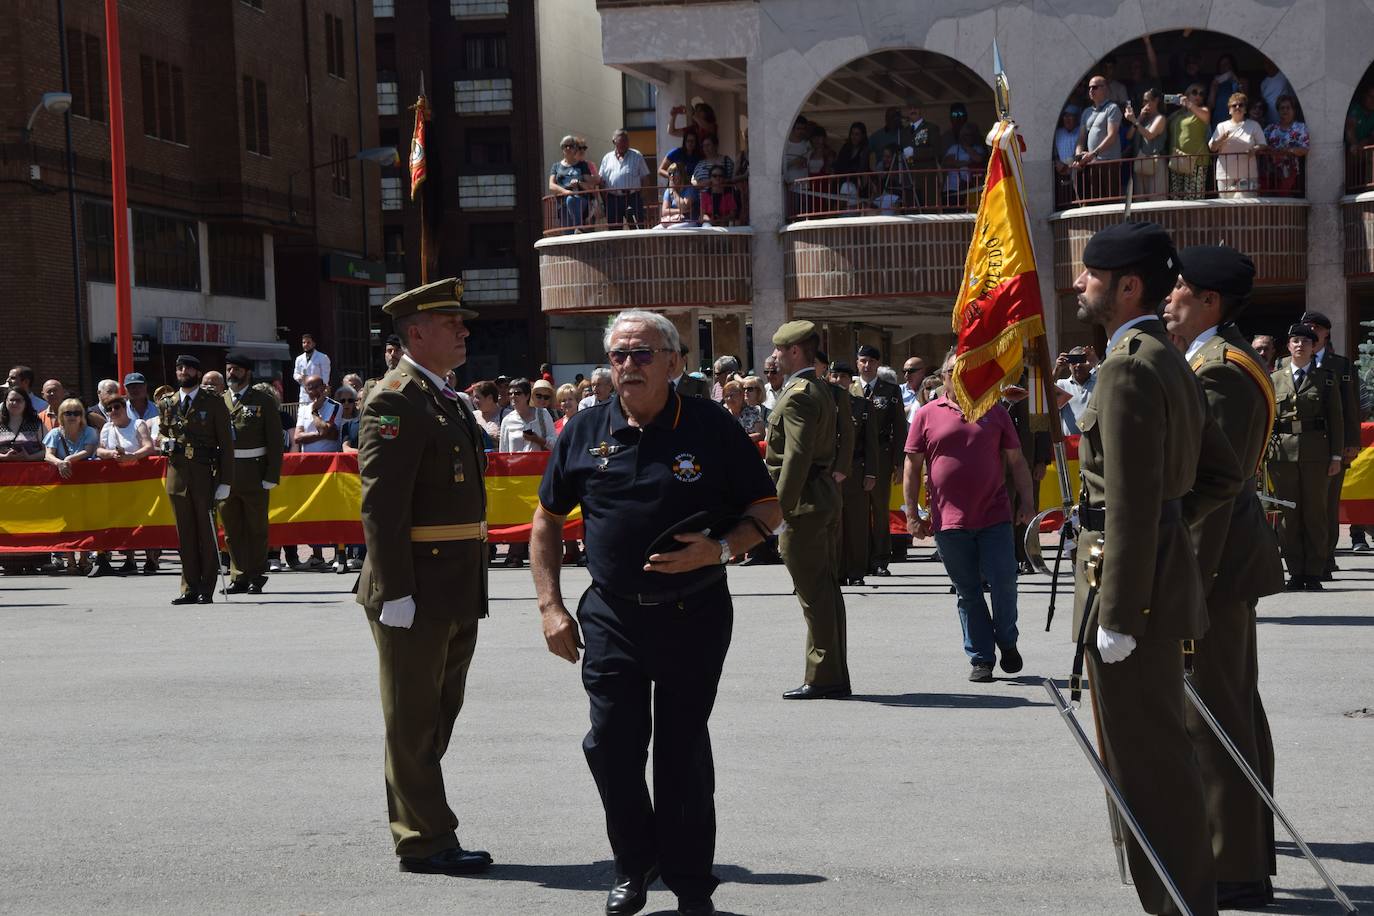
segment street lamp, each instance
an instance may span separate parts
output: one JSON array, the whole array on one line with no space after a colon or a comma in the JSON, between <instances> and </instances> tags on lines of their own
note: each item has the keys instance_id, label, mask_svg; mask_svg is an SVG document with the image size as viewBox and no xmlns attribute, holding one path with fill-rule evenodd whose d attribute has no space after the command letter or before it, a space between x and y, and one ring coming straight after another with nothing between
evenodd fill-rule
<instances>
[{"instance_id":1,"label":"street lamp","mask_svg":"<svg viewBox=\"0 0 1374 916\"><path fill-rule=\"evenodd\" d=\"M395 165L399 160L397 148L393 146L365 148L349 156L337 158L311 165L305 168L298 169L288 174L288 202L290 218L294 224L296 217L294 205L294 179L297 175L348 161L373 162L383 166Z\"/></svg>"},{"instance_id":2,"label":"street lamp","mask_svg":"<svg viewBox=\"0 0 1374 916\"><path fill-rule=\"evenodd\" d=\"M22 141L28 143L31 137L33 125L39 113L44 110L56 115L61 115L66 113L72 105L73 97L70 92L45 92L32 111L22 132Z\"/></svg>"}]
</instances>

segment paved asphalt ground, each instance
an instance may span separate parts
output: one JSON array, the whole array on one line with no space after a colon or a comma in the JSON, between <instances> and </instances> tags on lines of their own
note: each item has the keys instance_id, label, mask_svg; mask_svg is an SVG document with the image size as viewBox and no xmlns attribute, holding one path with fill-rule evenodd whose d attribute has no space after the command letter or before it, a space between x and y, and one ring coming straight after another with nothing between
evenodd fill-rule
<instances>
[{"instance_id":1,"label":"paved asphalt ground","mask_svg":"<svg viewBox=\"0 0 1374 916\"><path fill-rule=\"evenodd\" d=\"M492 617L483 623L464 711L444 765L464 844L491 850L498 864L486 877L407 876L397 872L386 825L375 651L351 594L352 575L289 573L273 576L268 593L202 607L172 608L177 578L0 577L0 911L7 913L600 914L612 873L598 799L579 747L588 714L576 669L546 653L527 570L492 570ZM1025 672L987 685L969 684L952 597L939 564L907 561L873 587L848 589L853 700L787 704L778 695L802 679L802 615L781 566L731 570L737 622L712 726L717 769L719 908L737 914L1130 914L1138 911L1133 891L1119 885L1108 841L1103 793L1040 686L1041 675L1066 675L1071 656L1066 612L1044 633L1048 579L1023 579L1021 614ZM1342 555L1340 580L1323 595L1273 596L1261 604L1262 687L1276 739L1279 799L1359 906L1374 913L1374 719L1344 715L1374 703L1374 554ZM1285 841L1279 854L1280 913L1338 913L1313 871ZM673 912L675 899L659 885L646 912ZM585 570L568 570L564 585L574 595L587 583Z\"/></svg>"}]
</instances>

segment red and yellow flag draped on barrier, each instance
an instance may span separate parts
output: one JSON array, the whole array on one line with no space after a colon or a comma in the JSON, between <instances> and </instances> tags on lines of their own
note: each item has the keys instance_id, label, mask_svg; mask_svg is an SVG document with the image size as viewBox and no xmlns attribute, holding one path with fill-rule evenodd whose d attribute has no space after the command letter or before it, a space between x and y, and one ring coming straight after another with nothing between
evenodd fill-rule
<instances>
[{"instance_id":1,"label":"red and yellow flag draped on barrier","mask_svg":"<svg viewBox=\"0 0 1374 916\"><path fill-rule=\"evenodd\" d=\"M95 460L74 464L72 478L62 481L51 464L35 463L0 465L0 553L66 550L176 548L177 540L172 512L163 481L166 462L159 457L128 464ZM270 544L362 544L361 486L356 455L343 453L286 454L280 486L271 491L269 511ZM527 541L541 479L550 453L492 454L486 477L489 535L494 542ZM565 539L582 537L580 514L574 511L565 527Z\"/></svg>"},{"instance_id":2,"label":"red and yellow flag draped on barrier","mask_svg":"<svg viewBox=\"0 0 1374 916\"><path fill-rule=\"evenodd\" d=\"M988 138L991 151L960 292L952 314L952 328L957 336L956 358L952 381L955 397L968 421L974 422L998 401L1003 383L1018 381L1023 370L1025 341L1044 334L1043 309L1021 186L1021 140L1010 120L999 121Z\"/></svg>"}]
</instances>

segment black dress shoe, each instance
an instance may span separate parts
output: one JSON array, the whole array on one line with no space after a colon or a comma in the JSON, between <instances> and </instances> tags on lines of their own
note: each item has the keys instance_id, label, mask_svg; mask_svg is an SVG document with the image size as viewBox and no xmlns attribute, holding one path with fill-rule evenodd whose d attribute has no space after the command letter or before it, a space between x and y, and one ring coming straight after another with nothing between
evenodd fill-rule
<instances>
[{"instance_id":1,"label":"black dress shoe","mask_svg":"<svg viewBox=\"0 0 1374 916\"><path fill-rule=\"evenodd\" d=\"M711 900L708 899L703 901L691 901L693 902L680 901L677 912L681 916L714 916L717 912Z\"/></svg>"},{"instance_id":2,"label":"black dress shoe","mask_svg":"<svg viewBox=\"0 0 1374 916\"><path fill-rule=\"evenodd\" d=\"M493 859L488 852L480 850L465 850L460 846L443 850L427 857L401 857L398 866L400 871L413 873L457 875L470 874L486 871L491 867Z\"/></svg>"},{"instance_id":3,"label":"black dress shoe","mask_svg":"<svg viewBox=\"0 0 1374 916\"><path fill-rule=\"evenodd\" d=\"M1304 577L1294 576L1290 578L1285 587L1285 591L1301 591L1304 589L1305 581Z\"/></svg>"},{"instance_id":4,"label":"black dress shoe","mask_svg":"<svg viewBox=\"0 0 1374 916\"><path fill-rule=\"evenodd\" d=\"M809 684L804 684L799 687L783 693L782 698L790 700L803 700L837 698L845 698L852 695L852 689L847 685L840 685L820 686Z\"/></svg>"},{"instance_id":5,"label":"black dress shoe","mask_svg":"<svg viewBox=\"0 0 1374 916\"><path fill-rule=\"evenodd\" d=\"M1305 577L1302 587L1304 591L1323 591L1324 589L1320 578L1316 577Z\"/></svg>"},{"instance_id":6,"label":"black dress shoe","mask_svg":"<svg viewBox=\"0 0 1374 916\"><path fill-rule=\"evenodd\" d=\"M247 585L246 592L250 594L262 594L265 585L268 579L267 575L260 575Z\"/></svg>"},{"instance_id":7,"label":"black dress shoe","mask_svg":"<svg viewBox=\"0 0 1374 916\"><path fill-rule=\"evenodd\" d=\"M186 593L171 600L171 605L187 605L196 603L199 596L195 593Z\"/></svg>"},{"instance_id":8,"label":"black dress shoe","mask_svg":"<svg viewBox=\"0 0 1374 916\"><path fill-rule=\"evenodd\" d=\"M1217 901L1218 909L1240 909L1263 908L1274 901L1272 886L1268 880L1242 882L1217 881Z\"/></svg>"},{"instance_id":9,"label":"black dress shoe","mask_svg":"<svg viewBox=\"0 0 1374 916\"><path fill-rule=\"evenodd\" d=\"M1000 665L1005 673L1010 674L1018 673L1023 667L1023 660L1015 644L1009 646L999 647L1001 651Z\"/></svg>"},{"instance_id":10,"label":"black dress shoe","mask_svg":"<svg viewBox=\"0 0 1374 916\"><path fill-rule=\"evenodd\" d=\"M618 875L616 882L609 891L605 908L606 916L629 916L642 910L647 902L647 891L658 877L660 869L655 865L642 875L632 876Z\"/></svg>"},{"instance_id":11,"label":"black dress shoe","mask_svg":"<svg viewBox=\"0 0 1374 916\"><path fill-rule=\"evenodd\" d=\"M873 573L874 575L882 577L889 577L892 575L887 565L880 565L874 568Z\"/></svg>"},{"instance_id":12,"label":"black dress shoe","mask_svg":"<svg viewBox=\"0 0 1374 916\"><path fill-rule=\"evenodd\" d=\"M145 562L142 568L142 575L153 575L158 573L159 569L159 564L155 561L150 560Z\"/></svg>"},{"instance_id":13,"label":"black dress shoe","mask_svg":"<svg viewBox=\"0 0 1374 916\"><path fill-rule=\"evenodd\" d=\"M231 595L236 594L240 594L248 592L251 584L245 580L240 579L232 582L226 588L221 590L221 593Z\"/></svg>"},{"instance_id":14,"label":"black dress shoe","mask_svg":"<svg viewBox=\"0 0 1374 916\"><path fill-rule=\"evenodd\" d=\"M196 604L213 604L213 598L212 594L208 592L205 592L198 595L196 599Z\"/></svg>"},{"instance_id":15,"label":"black dress shoe","mask_svg":"<svg viewBox=\"0 0 1374 916\"><path fill-rule=\"evenodd\" d=\"M1326 571L1319 577L1319 581L1326 582L1334 581L1334 575L1330 571Z\"/></svg>"}]
</instances>

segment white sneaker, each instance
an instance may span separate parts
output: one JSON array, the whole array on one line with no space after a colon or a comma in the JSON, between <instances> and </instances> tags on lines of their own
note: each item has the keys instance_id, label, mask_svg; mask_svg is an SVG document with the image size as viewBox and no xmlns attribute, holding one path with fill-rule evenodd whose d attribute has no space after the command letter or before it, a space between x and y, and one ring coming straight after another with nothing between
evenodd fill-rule
<instances>
[{"instance_id":1,"label":"white sneaker","mask_svg":"<svg viewBox=\"0 0 1374 916\"><path fill-rule=\"evenodd\" d=\"M336 559L332 565L335 573L342 574L348 571L347 565L343 559Z\"/></svg>"},{"instance_id":2,"label":"white sneaker","mask_svg":"<svg viewBox=\"0 0 1374 916\"><path fill-rule=\"evenodd\" d=\"M282 571L282 565L276 558L269 561L268 567L270 572L278 573Z\"/></svg>"},{"instance_id":3,"label":"white sneaker","mask_svg":"<svg viewBox=\"0 0 1374 916\"><path fill-rule=\"evenodd\" d=\"M353 558L348 560L347 563L348 569L356 571L361 569L364 562L360 559Z\"/></svg>"}]
</instances>

